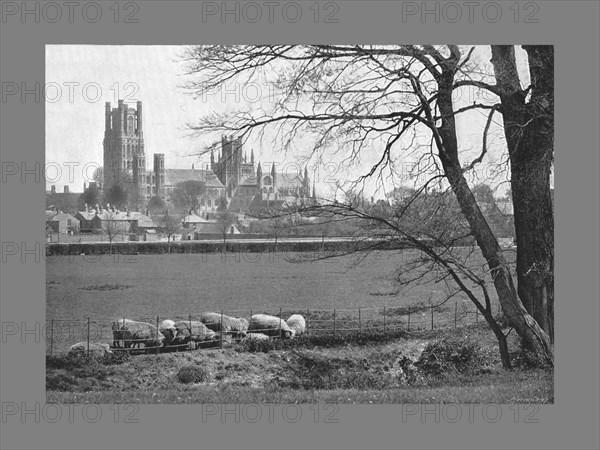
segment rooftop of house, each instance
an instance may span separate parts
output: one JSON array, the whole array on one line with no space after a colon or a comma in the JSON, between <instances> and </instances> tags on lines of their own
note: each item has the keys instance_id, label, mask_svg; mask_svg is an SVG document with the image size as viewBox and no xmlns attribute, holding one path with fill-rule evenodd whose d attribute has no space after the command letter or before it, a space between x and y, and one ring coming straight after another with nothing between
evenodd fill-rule
<instances>
[{"instance_id":1,"label":"rooftop of house","mask_svg":"<svg viewBox=\"0 0 600 450\"><path fill-rule=\"evenodd\" d=\"M195 169L165 169L165 186L175 186L180 183L191 180L205 182L207 187L216 188L225 188L216 175L211 170Z\"/></svg>"}]
</instances>

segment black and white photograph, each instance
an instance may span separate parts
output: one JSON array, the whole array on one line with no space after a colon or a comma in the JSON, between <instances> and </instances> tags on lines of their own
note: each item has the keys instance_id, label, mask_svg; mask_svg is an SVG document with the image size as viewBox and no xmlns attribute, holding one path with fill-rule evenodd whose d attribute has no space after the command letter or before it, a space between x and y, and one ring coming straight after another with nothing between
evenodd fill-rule
<instances>
[{"instance_id":1,"label":"black and white photograph","mask_svg":"<svg viewBox=\"0 0 600 450\"><path fill-rule=\"evenodd\" d=\"M271 403L328 405L330 414L341 404L468 403L554 404L554 116L555 112L554 45L345 44L279 45L79 45L58 43L45 45L45 124L46 398L56 403L144 404Z\"/></svg>"}]
</instances>

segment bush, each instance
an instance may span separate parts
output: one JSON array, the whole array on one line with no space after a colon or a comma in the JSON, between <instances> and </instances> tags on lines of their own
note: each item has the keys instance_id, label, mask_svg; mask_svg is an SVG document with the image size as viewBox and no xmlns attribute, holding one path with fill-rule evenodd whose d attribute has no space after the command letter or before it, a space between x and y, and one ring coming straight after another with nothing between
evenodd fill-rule
<instances>
[{"instance_id":1,"label":"bush","mask_svg":"<svg viewBox=\"0 0 600 450\"><path fill-rule=\"evenodd\" d=\"M46 356L46 389L58 391L83 391L95 389L108 379L109 376L114 374L114 370L108 366L120 364L130 359L129 354L116 354L112 353L102 356L92 356L89 358L83 353L70 354L50 356Z\"/></svg>"},{"instance_id":2,"label":"bush","mask_svg":"<svg viewBox=\"0 0 600 450\"><path fill-rule=\"evenodd\" d=\"M207 381L210 377L210 373L203 367L196 365L189 366L185 366L180 369L177 375L178 380L182 383L188 384L189 383L199 383Z\"/></svg>"},{"instance_id":3,"label":"bush","mask_svg":"<svg viewBox=\"0 0 600 450\"><path fill-rule=\"evenodd\" d=\"M485 363L480 347L477 343L461 339L446 338L429 343L426 347L415 365L424 376L436 376L455 374L453 375L479 371Z\"/></svg>"},{"instance_id":4,"label":"bush","mask_svg":"<svg viewBox=\"0 0 600 450\"><path fill-rule=\"evenodd\" d=\"M71 353L60 355L46 356L46 370L50 369L65 370L73 372L79 369L83 369L92 367L98 370L97 365L114 365L121 364L131 359L131 356L126 352L111 353L101 356L90 355L89 359L84 351L77 353Z\"/></svg>"},{"instance_id":5,"label":"bush","mask_svg":"<svg viewBox=\"0 0 600 450\"><path fill-rule=\"evenodd\" d=\"M517 367L528 370L533 369L548 369L552 366L540 355L527 349L521 341L519 343L519 349L513 356L512 361L514 366Z\"/></svg>"}]
</instances>

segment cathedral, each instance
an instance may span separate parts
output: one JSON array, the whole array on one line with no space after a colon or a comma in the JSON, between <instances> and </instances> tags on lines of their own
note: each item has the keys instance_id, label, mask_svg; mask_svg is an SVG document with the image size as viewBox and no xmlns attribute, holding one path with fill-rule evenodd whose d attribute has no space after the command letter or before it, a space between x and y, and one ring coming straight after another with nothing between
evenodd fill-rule
<instances>
[{"instance_id":1,"label":"cathedral","mask_svg":"<svg viewBox=\"0 0 600 450\"><path fill-rule=\"evenodd\" d=\"M144 148L142 102L138 101L134 109L119 99L117 108L111 108L111 102L105 103L105 131L103 144L104 154L104 188L106 193L114 184L123 183L130 194L130 202L141 211L151 197L157 196L169 203L174 189L181 183L190 180L200 181L206 184L206 198L198 213L215 211L224 199L230 211L258 215L265 211L293 206L313 204L315 200L314 183L311 196L310 183L307 169L299 173L277 172L275 163L265 173L259 162L255 167L255 157L252 149L249 158L243 148L241 138L222 136L221 141L215 142L210 148L210 165L196 169L192 163L192 169L166 169L164 153L154 153L152 169L147 168Z\"/></svg>"}]
</instances>

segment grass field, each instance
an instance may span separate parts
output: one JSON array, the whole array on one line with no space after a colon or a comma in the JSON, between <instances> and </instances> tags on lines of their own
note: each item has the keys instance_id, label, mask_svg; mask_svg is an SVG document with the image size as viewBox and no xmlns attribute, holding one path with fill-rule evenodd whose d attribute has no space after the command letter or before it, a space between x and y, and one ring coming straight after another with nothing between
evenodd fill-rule
<instances>
[{"instance_id":1,"label":"grass field","mask_svg":"<svg viewBox=\"0 0 600 450\"><path fill-rule=\"evenodd\" d=\"M61 331L54 336L53 351L63 351L76 342L87 339L87 317L91 319L91 339L109 342L111 337L110 324L115 318L124 317L155 323L156 319L187 319L206 311L222 311L233 316L250 318L251 313L281 314L285 318L298 311L306 317L312 332L324 331L367 330L372 327L390 329L407 326L410 320L410 328L431 328L430 303L437 305L446 298L447 290L443 283L428 283L401 288L394 280L396 273L411 256L407 250L374 252L358 264L357 257L351 255L312 262L291 262L307 255L281 253L233 254L213 254L115 255L62 257L47 262L46 293L47 320L54 320L54 329ZM434 311L434 326L453 325L456 312L459 324L475 322L474 306L462 296L455 296L450 303L437 306ZM383 307L387 307L385 320Z\"/></svg>"},{"instance_id":2,"label":"grass field","mask_svg":"<svg viewBox=\"0 0 600 450\"><path fill-rule=\"evenodd\" d=\"M81 256L60 258L47 262L47 316L63 333L55 333L52 347L54 355L64 353L72 343L86 339L86 321L88 317L93 325L91 340L111 341L110 320L122 316L152 322L155 318L185 318L211 309L242 317L259 312L287 315L299 311L307 318L309 336L275 346L267 351L249 351L242 343L218 349L134 356L120 365L47 366L47 401L112 403L289 402L394 403L405 402L509 402L516 398L542 399L542 403L553 403L553 376L550 370L522 366L511 372L502 369L494 336L483 322L475 323L472 305L459 296L435 308L435 330L430 330L430 303L437 304L448 296L445 284L428 282L401 288L394 280L398 270L411 256L406 250L372 253L358 265L356 257L346 256L322 261L302 263L292 262L298 255L283 254L223 255L180 254L120 256L105 255L92 259ZM403 355L415 355L431 342L447 337L459 339L458 347L476 345L479 363L465 373L449 372L441 376L426 376L417 383L408 384L399 378L398 360ZM180 369L190 366L201 371L202 379L195 383L183 383L178 378ZM337 336L345 329L349 337L330 341L335 316ZM460 322L455 329L451 323L455 313L455 303L460 305ZM64 327L71 319L80 328L65 336ZM385 305L387 333L381 338L382 309ZM406 332L408 312L412 314L412 329ZM515 352L517 348L514 338L510 350Z\"/></svg>"}]
</instances>

